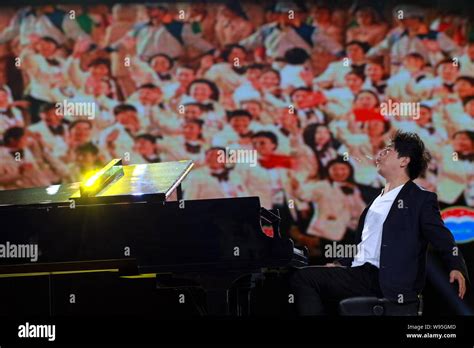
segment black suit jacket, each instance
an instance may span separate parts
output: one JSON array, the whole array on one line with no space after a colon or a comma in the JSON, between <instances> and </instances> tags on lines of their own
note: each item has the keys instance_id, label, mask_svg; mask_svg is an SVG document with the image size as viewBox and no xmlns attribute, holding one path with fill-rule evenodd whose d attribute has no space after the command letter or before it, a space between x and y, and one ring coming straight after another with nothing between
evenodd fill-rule
<instances>
[{"instance_id":1,"label":"black suit jacket","mask_svg":"<svg viewBox=\"0 0 474 348\"><path fill-rule=\"evenodd\" d=\"M441 217L436 194L425 190L412 181L408 181L398 194L383 225L379 271L379 283L384 296L388 299L398 301L402 298L404 302L414 301L424 286L426 275L426 263L427 249L429 242L438 251L449 270L459 270L468 280L468 274L465 262L455 243L453 235L445 225ZM368 210L373 202L373 199L363 212L359 220L356 236L356 243L360 242L365 219ZM346 258L338 260L341 264L350 267L354 258Z\"/></svg>"}]
</instances>

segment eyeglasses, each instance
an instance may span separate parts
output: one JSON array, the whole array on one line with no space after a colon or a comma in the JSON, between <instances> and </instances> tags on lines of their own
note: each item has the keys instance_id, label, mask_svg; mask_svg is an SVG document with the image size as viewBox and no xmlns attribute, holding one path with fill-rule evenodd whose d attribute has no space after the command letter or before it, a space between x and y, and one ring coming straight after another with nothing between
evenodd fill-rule
<instances>
[{"instance_id":1,"label":"eyeglasses","mask_svg":"<svg viewBox=\"0 0 474 348\"><path fill-rule=\"evenodd\" d=\"M390 152L394 150L393 147L389 146L385 147L384 149L380 151L379 155L380 157L384 157L386 155Z\"/></svg>"}]
</instances>

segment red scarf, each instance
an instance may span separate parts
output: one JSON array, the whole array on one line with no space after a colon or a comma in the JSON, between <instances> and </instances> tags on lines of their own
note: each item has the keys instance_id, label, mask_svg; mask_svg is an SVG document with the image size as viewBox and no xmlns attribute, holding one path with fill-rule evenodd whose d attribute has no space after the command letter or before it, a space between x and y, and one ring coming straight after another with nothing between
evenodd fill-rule
<instances>
[{"instance_id":1,"label":"red scarf","mask_svg":"<svg viewBox=\"0 0 474 348\"><path fill-rule=\"evenodd\" d=\"M260 159L259 162L261 166L267 169L278 168L283 168L292 169L292 157L287 155L284 155L272 154L270 155L265 157L265 159Z\"/></svg>"}]
</instances>

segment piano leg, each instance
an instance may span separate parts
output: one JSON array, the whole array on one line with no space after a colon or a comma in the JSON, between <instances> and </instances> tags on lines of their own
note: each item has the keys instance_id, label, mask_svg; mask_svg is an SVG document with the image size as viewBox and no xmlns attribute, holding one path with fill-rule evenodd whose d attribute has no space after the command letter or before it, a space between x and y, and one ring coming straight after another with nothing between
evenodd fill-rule
<instances>
[{"instance_id":1,"label":"piano leg","mask_svg":"<svg viewBox=\"0 0 474 348\"><path fill-rule=\"evenodd\" d=\"M258 273L252 273L248 274L236 273L218 273L199 278L199 282L206 292L207 315L214 316L226 316L231 315L242 316L243 309L239 300L239 292L244 289L248 298L247 311L246 315L250 315L250 291L255 285L256 280L261 279L262 275ZM235 313L231 313L230 308L230 289L236 293L236 302ZM233 286L237 283L237 287Z\"/></svg>"},{"instance_id":2,"label":"piano leg","mask_svg":"<svg viewBox=\"0 0 474 348\"><path fill-rule=\"evenodd\" d=\"M229 310L229 306L228 289L206 289L206 294L207 316L226 316L230 314Z\"/></svg>"}]
</instances>

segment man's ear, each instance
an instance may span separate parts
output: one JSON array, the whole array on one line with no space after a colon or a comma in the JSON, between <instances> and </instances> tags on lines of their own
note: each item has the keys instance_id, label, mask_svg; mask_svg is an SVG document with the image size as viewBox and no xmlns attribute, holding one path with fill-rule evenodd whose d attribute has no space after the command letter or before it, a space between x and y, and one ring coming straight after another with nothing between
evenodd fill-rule
<instances>
[{"instance_id":1,"label":"man's ear","mask_svg":"<svg viewBox=\"0 0 474 348\"><path fill-rule=\"evenodd\" d=\"M406 168L410 162L410 157L401 157L401 161L400 163L401 167Z\"/></svg>"}]
</instances>

